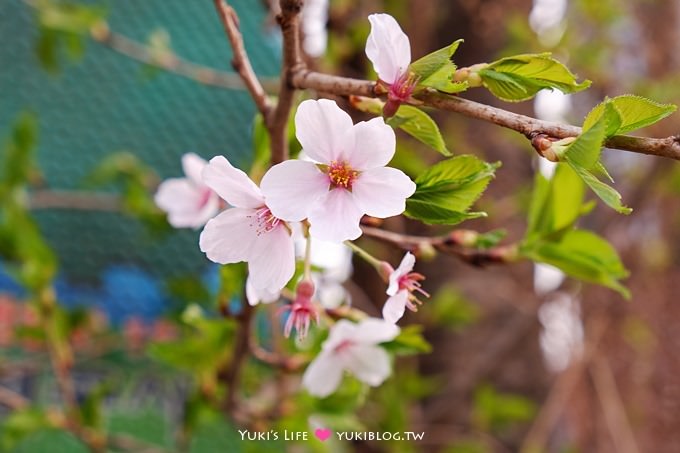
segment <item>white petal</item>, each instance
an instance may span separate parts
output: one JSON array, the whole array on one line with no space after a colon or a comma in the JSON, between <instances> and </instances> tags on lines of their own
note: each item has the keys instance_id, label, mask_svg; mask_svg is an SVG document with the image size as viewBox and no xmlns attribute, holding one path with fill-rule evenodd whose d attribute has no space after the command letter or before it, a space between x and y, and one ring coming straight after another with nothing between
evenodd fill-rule
<instances>
[{"instance_id":1,"label":"white petal","mask_svg":"<svg viewBox=\"0 0 680 453\"><path fill-rule=\"evenodd\" d=\"M398 335L400 331L399 327L381 318L366 318L359 323L353 333L352 338L356 343L372 344L376 344L393 340Z\"/></svg>"},{"instance_id":2,"label":"white petal","mask_svg":"<svg viewBox=\"0 0 680 453\"><path fill-rule=\"evenodd\" d=\"M204 168L208 163L208 162L196 154L194 153L186 153L181 157L182 166L184 173L192 182L198 186L203 186L202 172Z\"/></svg>"},{"instance_id":3,"label":"white petal","mask_svg":"<svg viewBox=\"0 0 680 453\"><path fill-rule=\"evenodd\" d=\"M340 284L336 282L321 281L319 285L317 285L317 298L321 305L327 309L334 309L339 307L344 302L349 299L349 295L346 289Z\"/></svg>"},{"instance_id":4,"label":"white petal","mask_svg":"<svg viewBox=\"0 0 680 453\"><path fill-rule=\"evenodd\" d=\"M396 140L394 130L384 122L383 117L377 117L370 120L357 123L354 127L354 132L355 144L351 151L347 157L349 162L353 169L361 171L377 167L384 167L391 160L394 155L396 147Z\"/></svg>"},{"instance_id":5,"label":"white petal","mask_svg":"<svg viewBox=\"0 0 680 453\"><path fill-rule=\"evenodd\" d=\"M267 206L276 217L288 221L300 221L308 217L310 209L317 199L323 196L328 191L329 183L328 177L319 170L314 163L300 160L289 160L271 167L264 176L261 183L262 191Z\"/></svg>"},{"instance_id":6,"label":"white petal","mask_svg":"<svg viewBox=\"0 0 680 453\"><path fill-rule=\"evenodd\" d=\"M310 364L307 368L302 379L302 383L309 393L318 397L326 397L335 391L341 382L343 371L343 363L338 358L329 352L322 351Z\"/></svg>"},{"instance_id":7,"label":"white petal","mask_svg":"<svg viewBox=\"0 0 680 453\"><path fill-rule=\"evenodd\" d=\"M326 99L317 100L306 100L299 105L295 117L296 135L307 155L314 160L321 163L329 163L339 158L341 153L346 147L346 142L353 139L351 132L353 124L350 116L339 107L334 101Z\"/></svg>"},{"instance_id":8,"label":"white petal","mask_svg":"<svg viewBox=\"0 0 680 453\"><path fill-rule=\"evenodd\" d=\"M371 31L368 37L366 45L366 53L380 79L391 84L402 74L406 71L411 61L411 52L409 39L402 30L396 20L391 16L387 14L373 14L368 16L371 26Z\"/></svg>"},{"instance_id":9,"label":"white petal","mask_svg":"<svg viewBox=\"0 0 680 453\"><path fill-rule=\"evenodd\" d=\"M399 288L399 279L404 276L408 274L413 270L415 263L415 256L408 251L403 258L397 269L392 272L389 277L389 285L386 293L391 296L395 295Z\"/></svg>"},{"instance_id":10,"label":"white petal","mask_svg":"<svg viewBox=\"0 0 680 453\"><path fill-rule=\"evenodd\" d=\"M252 218L257 213L254 209L232 208L223 212L208 222L201 234L199 242L200 248L210 260L222 264L235 263L248 260L251 256L253 247L258 237Z\"/></svg>"},{"instance_id":11,"label":"white petal","mask_svg":"<svg viewBox=\"0 0 680 453\"><path fill-rule=\"evenodd\" d=\"M332 351L346 340L351 340L354 336L357 330L358 324L352 322L345 319L341 319L331 327L328 337L322 345L322 351Z\"/></svg>"},{"instance_id":12,"label":"white petal","mask_svg":"<svg viewBox=\"0 0 680 453\"><path fill-rule=\"evenodd\" d=\"M257 208L264 205L264 199L258 187L243 171L232 166L228 160L222 156L216 156L210 160L209 164L205 168L202 175L205 183L231 205L240 208Z\"/></svg>"},{"instance_id":13,"label":"white petal","mask_svg":"<svg viewBox=\"0 0 680 453\"><path fill-rule=\"evenodd\" d=\"M264 290L257 290L253 285L249 276L246 282L246 296L248 301L251 306L254 306L260 303L268 304L277 301L280 297L280 291L271 292Z\"/></svg>"},{"instance_id":14,"label":"white petal","mask_svg":"<svg viewBox=\"0 0 680 453\"><path fill-rule=\"evenodd\" d=\"M187 178L172 178L162 182L159 186L154 198L156 205L168 214L168 221L174 228L199 228L217 213L219 205L216 195L205 192L207 188L200 188Z\"/></svg>"},{"instance_id":15,"label":"white petal","mask_svg":"<svg viewBox=\"0 0 680 453\"><path fill-rule=\"evenodd\" d=\"M357 204L363 212L373 217L384 218L401 214L406 210L405 200L415 192L416 186L410 178L400 170L389 167L379 167L362 172L353 183L352 190Z\"/></svg>"},{"instance_id":16,"label":"white petal","mask_svg":"<svg viewBox=\"0 0 680 453\"><path fill-rule=\"evenodd\" d=\"M295 258L294 243L287 229L281 224L272 230L259 235L252 248L249 263L250 280L255 290L267 293L273 293L281 290L293 276L295 269Z\"/></svg>"},{"instance_id":17,"label":"white petal","mask_svg":"<svg viewBox=\"0 0 680 453\"><path fill-rule=\"evenodd\" d=\"M387 299L383 307L382 312L383 318L388 322L396 324L398 320L402 318L404 314L409 294L407 290L401 290Z\"/></svg>"},{"instance_id":18,"label":"white petal","mask_svg":"<svg viewBox=\"0 0 680 453\"><path fill-rule=\"evenodd\" d=\"M360 380L372 386L379 386L390 375L391 370L389 357L385 350L378 346L370 345L357 345L349 348L345 353L341 354L346 357L346 368L350 371Z\"/></svg>"},{"instance_id":19,"label":"white petal","mask_svg":"<svg viewBox=\"0 0 680 453\"><path fill-rule=\"evenodd\" d=\"M363 212L359 209L352 193L342 188L337 188L328 192L316 202L313 208L309 213L309 221L311 225L310 233L314 238L327 241L337 242L341 242L358 238L362 233L359 225Z\"/></svg>"}]
</instances>

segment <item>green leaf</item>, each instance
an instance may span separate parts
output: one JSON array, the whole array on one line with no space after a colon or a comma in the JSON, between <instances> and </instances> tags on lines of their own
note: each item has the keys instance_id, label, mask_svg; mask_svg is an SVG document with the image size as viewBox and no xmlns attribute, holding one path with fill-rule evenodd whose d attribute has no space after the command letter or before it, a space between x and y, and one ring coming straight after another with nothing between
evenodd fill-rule
<instances>
[{"instance_id":1,"label":"green leaf","mask_svg":"<svg viewBox=\"0 0 680 453\"><path fill-rule=\"evenodd\" d=\"M471 155L462 155L445 160L436 164L428 169L416 179L416 192L407 201L406 215L429 224L455 224L467 219L486 215L482 213L469 213L468 210L484 191L500 163L490 164L482 161Z\"/></svg>"},{"instance_id":2,"label":"green leaf","mask_svg":"<svg viewBox=\"0 0 680 453\"><path fill-rule=\"evenodd\" d=\"M416 107L405 105L401 105L393 118L388 120L388 124L398 127L416 139L434 149L445 156L452 156L451 152L447 149L446 144L436 123L428 114Z\"/></svg>"},{"instance_id":3,"label":"green leaf","mask_svg":"<svg viewBox=\"0 0 680 453\"><path fill-rule=\"evenodd\" d=\"M628 276L628 272L623 265L615 249L603 238L590 231L578 230L570 230L555 241L547 239L540 239L526 244L521 248L521 253L532 260L552 265L560 269L567 274L581 280L602 285L617 291L625 297L630 297L630 292L618 281Z\"/></svg>"},{"instance_id":4,"label":"green leaf","mask_svg":"<svg viewBox=\"0 0 680 453\"><path fill-rule=\"evenodd\" d=\"M172 435L168 421L161 410L149 407L142 409L136 409L133 413L129 410L123 411L116 411L109 416L107 422L107 432L113 434L124 434L153 445L169 446L171 443Z\"/></svg>"},{"instance_id":5,"label":"green leaf","mask_svg":"<svg viewBox=\"0 0 680 453\"><path fill-rule=\"evenodd\" d=\"M468 87L467 82L453 82L452 78L456 70L456 65L452 62L452 57L463 40L459 39L448 46L431 53L421 58L414 62L409 66L409 70L418 77L418 86L425 87L430 87L451 94L463 91Z\"/></svg>"},{"instance_id":6,"label":"green leaf","mask_svg":"<svg viewBox=\"0 0 680 453\"><path fill-rule=\"evenodd\" d=\"M542 53L540 54L527 54L508 57L496 61L479 70L479 74L483 83L493 94L501 99L514 102L533 98L540 89L557 89L565 93L573 93L589 87L591 82L587 80L577 84L576 77L563 64L552 58L550 53Z\"/></svg>"},{"instance_id":7,"label":"green leaf","mask_svg":"<svg viewBox=\"0 0 680 453\"><path fill-rule=\"evenodd\" d=\"M608 128L607 133L607 137L618 134L622 134L651 125L668 116L676 110L677 106L670 104L661 104L640 96L630 95L623 95L611 99L607 99L593 108L588 114L584 121L583 128L587 129L605 114L605 110L608 106L612 106L620 117L621 121L617 128L613 131Z\"/></svg>"},{"instance_id":8,"label":"green leaf","mask_svg":"<svg viewBox=\"0 0 680 453\"><path fill-rule=\"evenodd\" d=\"M14 411L5 417L2 423L0 434L0 451L12 451L15 445L31 434L49 427L50 423L46 413L40 409L34 408L27 408Z\"/></svg>"},{"instance_id":9,"label":"green leaf","mask_svg":"<svg viewBox=\"0 0 680 453\"><path fill-rule=\"evenodd\" d=\"M10 137L5 143L1 155L2 168L0 171L0 183L8 189L10 189L25 185L28 181L31 172L33 168L33 156L36 146L38 130L37 119L35 115L29 112L22 112L17 117L14 123Z\"/></svg>"},{"instance_id":10,"label":"green leaf","mask_svg":"<svg viewBox=\"0 0 680 453\"><path fill-rule=\"evenodd\" d=\"M21 441L12 451L14 453L56 452L67 453L89 453L91 450L81 441L71 433L67 431L56 429L46 429L35 432Z\"/></svg>"},{"instance_id":11,"label":"green leaf","mask_svg":"<svg viewBox=\"0 0 680 453\"><path fill-rule=\"evenodd\" d=\"M89 32L90 28L105 17L107 10L99 5L85 5L73 3L46 1L38 1L36 5L38 13L38 19L40 26L50 30L73 34L85 35Z\"/></svg>"},{"instance_id":12,"label":"green leaf","mask_svg":"<svg viewBox=\"0 0 680 453\"><path fill-rule=\"evenodd\" d=\"M607 129L608 120L615 118L615 112L610 115L603 115L600 119L584 132L580 135L569 145L564 153L564 157L572 164L587 169L591 169L599 162L602 146ZM613 112L610 108L606 110Z\"/></svg>"},{"instance_id":13,"label":"green leaf","mask_svg":"<svg viewBox=\"0 0 680 453\"><path fill-rule=\"evenodd\" d=\"M402 328L398 336L393 340L382 345L385 349L399 355L407 355L423 353L430 353L432 349L431 345L425 340L422 334L423 326L419 325L410 325Z\"/></svg>"},{"instance_id":14,"label":"green leaf","mask_svg":"<svg viewBox=\"0 0 680 453\"><path fill-rule=\"evenodd\" d=\"M571 167L595 193L600 198L609 206L618 212L624 214L630 214L632 209L622 204L621 199L621 195L613 188L600 180L589 171L576 165L575 165L568 161Z\"/></svg>"}]
</instances>

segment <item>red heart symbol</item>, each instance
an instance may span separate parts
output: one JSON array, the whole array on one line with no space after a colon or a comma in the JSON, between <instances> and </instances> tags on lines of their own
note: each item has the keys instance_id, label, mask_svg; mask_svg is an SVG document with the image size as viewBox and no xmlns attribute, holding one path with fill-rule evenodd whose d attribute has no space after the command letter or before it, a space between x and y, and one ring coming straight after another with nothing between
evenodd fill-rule
<instances>
[{"instance_id":1,"label":"red heart symbol","mask_svg":"<svg viewBox=\"0 0 680 453\"><path fill-rule=\"evenodd\" d=\"M331 434L331 430L327 428L322 429L320 428L314 431L315 436L321 441L325 441L329 438Z\"/></svg>"}]
</instances>

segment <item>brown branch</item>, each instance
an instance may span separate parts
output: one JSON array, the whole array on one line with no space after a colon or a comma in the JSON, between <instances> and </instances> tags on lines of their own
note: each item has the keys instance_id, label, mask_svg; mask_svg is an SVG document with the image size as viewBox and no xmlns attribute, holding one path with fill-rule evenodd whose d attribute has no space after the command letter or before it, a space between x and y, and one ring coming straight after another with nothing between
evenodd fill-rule
<instances>
[{"instance_id":1,"label":"brown branch","mask_svg":"<svg viewBox=\"0 0 680 453\"><path fill-rule=\"evenodd\" d=\"M252 323L252 319L255 311L253 306L248 303L244 295L241 313L237 317L239 327L236 334L236 338L231 359L227 369L218 375L227 386L227 391L223 406L226 412L233 415L238 412L237 401L237 396L240 380L241 370L244 363L250 350L250 342Z\"/></svg>"},{"instance_id":2,"label":"brown branch","mask_svg":"<svg viewBox=\"0 0 680 453\"><path fill-rule=\"evenodd\" d=\"M106 22L99 22L90 31L91 37L97 42L122 55L147 65L152 66L208 86L233 90L242 90L247 87L239 75L220 71L210 67L197 64L184 59L169 51L160 52L120 34L110 30ZM271 78L261 80L267 92L275 92L278 87L278 81Z\"/></svg>"},{"instance_id":3,"label":"brown branch","mask_svg":"<svg viewBox=\"0 0 680 453\"><path fill-rule=\"evenodd\" d=\"M558 139L577 136L582 132L581 127L540 120L462 98L428 90L414 95L414 104L429 106L442 110L456 112L468 117L488 122L519 132L529 138L542 134ZM300 67L291 77L292 85L299 89L311 89L321 92L343 96L355 95L373 97L377 97L374 89L376 84L371 81L347 78L313 72ZM663 138L649 138L630 136L615 136L605 141L605 147L680 160L680 135Z\"/></svg>"},{"instance_id":4,"label":"brown branch","mask_svg":"<svg viewBox=\"0 0 680 453\"><path fill-rule=\"evenodd\" d=\"M471 265L482 267L490 264L514 262L520 259L518 248L516 244L486 248L481 248L473 246L478 233L471 230L454 230L447 235L439 236L420 236L408 235L362 225L364 235L399 247L406 251L410 251L417 255L424 250L433 248L443 253L454 255Z\"/></svg>"},{"instance_id":5,"label":"brown branch","mask_svg":"<svg viewBox=\"0 0 680 453\"><path fill-rule=\"evenodd\" d=\"M300 19L299 15L303 4L303 0L280 0L281 13L277 17L277 21L281 29L283 40L283 55L281 81L278 101L270 126L272 165L282 162L288 158L288 125L290 114L295 97L296 88L292 80L293 75L305 67L301 57L300 32Z\"/></svg>"},{"instance_id":6,"label":"brown branch","mask_svg":"<svg viewBox=\"0 0 680 453\"><path fill-rule=\"evenodd\" d=\"M1 404L15 411L27 408L30 404L29 400L20 394L3 386L0 386L0 404Z\"/></svg>"},{"instance_id":7,"label":"brown branch","mask_svg":"<svg viewBox=\"0 0 680 453\"><path fill-rule=\"evenodd\" d=\"M215 5L231 45L233 54L232 65L234 69L240 76L263 118L265 119L265 124L269 124L272 105L254 71L247 55L244 44L242 35L239 29L239 21L236 13L231 6L227 5L224 0L214 0Z\"/></svg>"}]
</instances>

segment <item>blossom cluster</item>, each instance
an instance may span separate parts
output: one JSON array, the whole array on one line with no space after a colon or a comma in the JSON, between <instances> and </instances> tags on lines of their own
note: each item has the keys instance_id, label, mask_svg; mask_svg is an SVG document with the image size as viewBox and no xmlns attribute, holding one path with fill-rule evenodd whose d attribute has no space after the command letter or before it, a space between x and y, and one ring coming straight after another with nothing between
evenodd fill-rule
<instances>
[{"instance_id":1,"label":"blossom cluster","mask_svg":"<svg viewBox=\"0 0 680 453\"><path fill-rule=\"evenodd\" d=\"M339 244L356 239L363 233L359 223L364 215L380 218L395 216L405 212L405 201L417 190L414 182L400 170L387 166L394 156L397 141L393 129L380 117L354 124L350 116L331 99L305 100L298 106L294 121L296 133L306 159L290 159L271 167L264 175L259 186L225 157L217 156L207 162L193 154L184 155L182 162L186 178L173 178L162 183L156 195L156 203L168 213L168 220L173 226L197 228L204 225L199 242L200 248L211 261L222 264L248 262L246 293L250 304L275 302L291 282L296 270L295 241L303 236L309 241L321 241ZM383 261L380 269L389 285L383 319L369 318L357 323L341 320L334 324L320 354L308 368L302 382L313 395L326 396L337 388L344 369L370 385L379 385L389 374L389 356L378 344L394 339L400 331L395 324L402 316L406 307L415 309L413 292L420 290L420 274L411 273L415 259L409 252L396 271ZM391 16L380 14L369 17L372 28L366 50L384 86L389 87L388 102L396 108L410 96L414 84L407 67L410 63L410 46L407 38ZM288 313L283 333L288 336L294 327L300 339L305 337L312 321L319 322L319 313L313 301L317 288L306 272L301 281L295 283L295 297L280 311Z\"/></svg>"}]
</instances>

